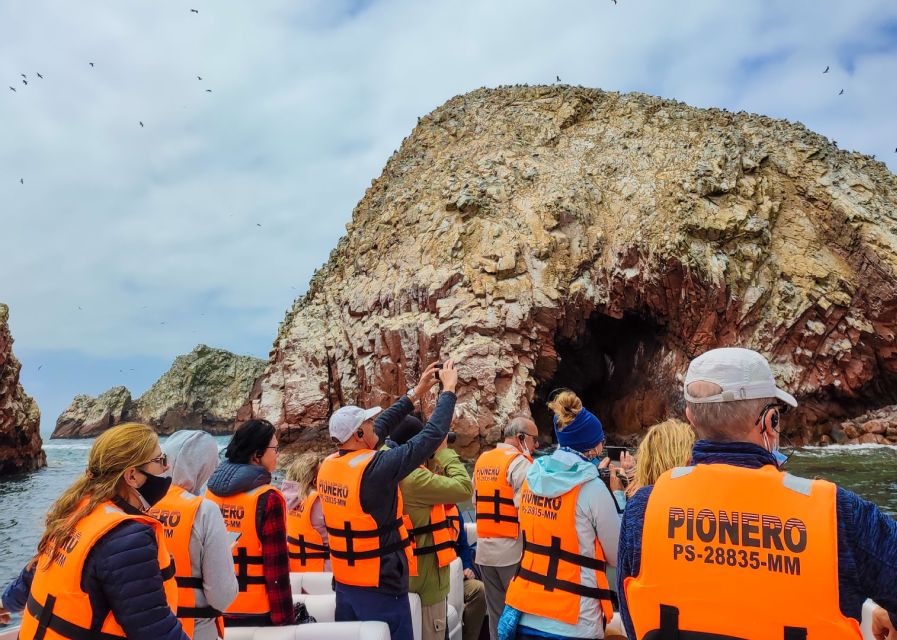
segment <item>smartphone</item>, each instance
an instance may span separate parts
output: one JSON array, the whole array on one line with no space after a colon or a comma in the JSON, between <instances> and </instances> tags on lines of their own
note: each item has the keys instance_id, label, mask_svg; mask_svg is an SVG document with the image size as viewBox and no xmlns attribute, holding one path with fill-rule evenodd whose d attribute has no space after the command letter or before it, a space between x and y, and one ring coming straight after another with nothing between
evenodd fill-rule
<instances>
[{"instance_id":1,"label":"smartphone","mask_svg":"<svg viewBox=\"0 0 897 640\"><path fill-rule=\"evenodd\" d=\"M435 366L438 371L434 371L434 377L439 378L439 372L438 370L443 369L443 363L437 363Z\"/></svg>"},{"instance_id":2,"label":"smartphone","mask_svg":"<svg viewBox=\"0 0 897 640\"><path fill-rule=\"evenodd\" d=\"M622 452L629 451L627 447L605 445L604 450L609 460L619 462L621 457Z\"/></svg>"}]
</instances>

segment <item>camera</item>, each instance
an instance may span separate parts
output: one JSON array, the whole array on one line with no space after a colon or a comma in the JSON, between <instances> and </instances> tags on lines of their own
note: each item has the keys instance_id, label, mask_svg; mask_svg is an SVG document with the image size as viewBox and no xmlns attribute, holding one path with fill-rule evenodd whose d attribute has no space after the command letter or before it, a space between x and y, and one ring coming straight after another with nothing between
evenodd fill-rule
<instances>
[{"instance_id":1,"label":"camera","mask_svg":"<svg viewBox=\"0 0 897 640\"><path fill-rule=\"evenodd\" d=\"M451 431L449 432L448 432L446 440L449 445L454 444L457 439L457 435L455 432Z\"/></svg>"},{"instance_id":2,"label":"camera","mask_svg":"<svg viewBox=\"0 0 897 640\"><path fill-rule=\"evenodd\" d=\"M434 377L439 378L439 370L443 369L443 363L438 363L434 365L436 367L437 371L434 372Z\"/></svg>"}]
</instances>

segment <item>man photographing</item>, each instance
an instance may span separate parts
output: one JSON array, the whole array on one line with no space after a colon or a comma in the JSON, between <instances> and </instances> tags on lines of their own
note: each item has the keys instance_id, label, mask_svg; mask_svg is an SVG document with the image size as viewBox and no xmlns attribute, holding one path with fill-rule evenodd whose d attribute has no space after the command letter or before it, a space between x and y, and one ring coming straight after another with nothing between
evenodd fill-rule
<instances>
[{"instance_id":1,"label":"man photographing","mask_svg":"<svg viewBox=\"0 0 897 640\"><path fill-rule=\"evenodd\" d=\"M331 561L336 587L335 621L376 620L388 623L392 639L412 640L411 612L408 601L410 538L402 522L402 506L398 483L433 455L447 437L456 401L455 390L459 376L453 362L448 359L440 370L435 363L427 367L417 385L379 416L375 425L372 419L380 413L380 407L365 409L353 406L341 407L330 417L329 432L338 450L323 462L318 474L317 487L329 536ZM414 401L430 390L439 381L443 388L430 419L422 431L402 445L388 450L375 451L378 441L389 432L389 427L402 421L414 408Z\"/></svg>"}]
</instances>

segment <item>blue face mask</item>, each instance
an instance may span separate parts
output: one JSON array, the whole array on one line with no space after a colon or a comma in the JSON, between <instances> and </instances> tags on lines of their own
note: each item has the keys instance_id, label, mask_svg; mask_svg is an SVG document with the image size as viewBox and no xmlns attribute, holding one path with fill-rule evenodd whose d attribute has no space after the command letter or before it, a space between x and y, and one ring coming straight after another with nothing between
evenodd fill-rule
<instances>
[{"instance_id":1,"label":"blue face mask","mask_svg":"<svg viewBox=\"0 0 897 640\"><path fill-rule=\"evenodd\" d=\"M780 467L788 460L788 457L783 454L777 448L771 452L776 461L777 466Z\"/></svg>"}]
</instances>

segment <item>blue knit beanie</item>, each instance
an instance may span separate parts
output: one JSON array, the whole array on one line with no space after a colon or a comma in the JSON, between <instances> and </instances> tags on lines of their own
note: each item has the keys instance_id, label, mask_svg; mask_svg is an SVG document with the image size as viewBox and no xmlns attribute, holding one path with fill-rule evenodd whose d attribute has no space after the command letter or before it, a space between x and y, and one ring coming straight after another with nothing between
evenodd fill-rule
<instances>
[{"instance_id":1,"label":"blue knit beanie","mask_svg":"<svg viewBox=\"0 0 897 640\"><path fill-rule=\"evenodd\" d=\"M556 415L553 419L556 436L560 446L583 452L590 450L605 440L605 436L601 422L597 417L585 408L582 408L577 414L572 422L565 426L562 430L558 429Z\"/></svg>"}]
</instances>

